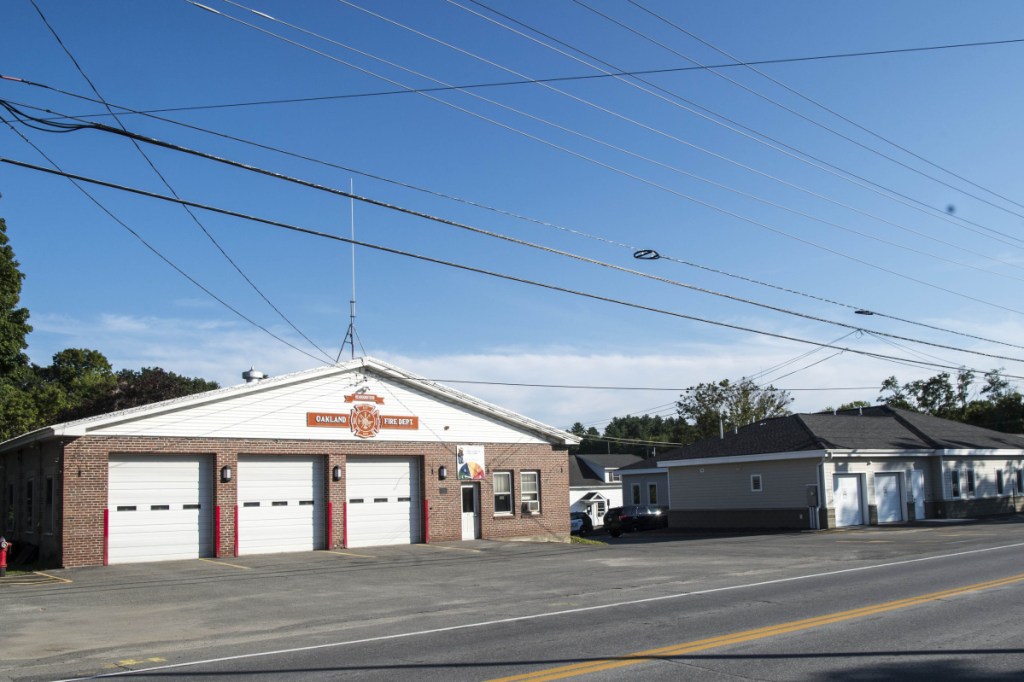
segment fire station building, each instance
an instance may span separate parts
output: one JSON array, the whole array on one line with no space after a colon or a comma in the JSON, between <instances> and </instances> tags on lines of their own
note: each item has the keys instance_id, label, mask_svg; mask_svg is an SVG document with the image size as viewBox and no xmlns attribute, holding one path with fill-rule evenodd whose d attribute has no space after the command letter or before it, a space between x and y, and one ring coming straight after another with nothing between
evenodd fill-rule
<instances>
[{"instance_id":1,"label":"fire station building","mask_svg":"<svg viewBox=\"0 0 1024 682\"><path fill-rule=\"evenodd\" d=\"M64 567L474 539L566 540L569 534L567 447L578 442L574 436L372 358L272 378L252 379L246 384L43 428L0 444L0 532L16 546L37 547L41 564Z\"/></svg>"}]
</instances>

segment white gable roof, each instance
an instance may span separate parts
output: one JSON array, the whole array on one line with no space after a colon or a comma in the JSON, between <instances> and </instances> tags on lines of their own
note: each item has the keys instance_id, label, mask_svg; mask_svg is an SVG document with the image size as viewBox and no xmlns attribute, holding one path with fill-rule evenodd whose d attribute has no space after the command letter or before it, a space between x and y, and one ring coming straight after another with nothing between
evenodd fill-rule
<instances>
[{"instance_id":1,"label":"white gable roof","mask_svg":"<svg viewBox=\"0 0 1024 682\"><path fill-rule=\"evenodd\" d=\"M356 404L372 404L380 415L399 418L372 436L377 441L439 441L467 443L549 443L566 445L580 442L576 436L491 404L368 356L346 362L130 409L50 426L0 444L0 450L47 438L93 435L338 440L362 440L340 416L347 416ZM310 426L316 415L334 415L340 423L331 424L331 417L321 418L324 423Z\"/></svg>"}]
</instances>

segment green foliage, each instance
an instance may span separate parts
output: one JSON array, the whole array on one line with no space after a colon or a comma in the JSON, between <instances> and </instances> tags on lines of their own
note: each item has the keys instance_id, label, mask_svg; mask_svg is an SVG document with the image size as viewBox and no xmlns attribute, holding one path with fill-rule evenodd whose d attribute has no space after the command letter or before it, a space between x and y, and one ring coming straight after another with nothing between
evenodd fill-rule
<instances>
[{"instance_id":1,"label":"green foliage","mask_svg":"<svg viewBox=\"0 0 1024 682\"><path fill-rule=\"evenodd\" d=\"M6 223L0 218L0 442L47 425L184 396L217 388L217 383L177 375L159 368L145 368L139 371L123 370L115 374L107 358L99 351L88 349L66 349L55 354L51 365L44 367L30 365L26 355L29 311L18 306L23 278L6 234Z\"/></svg>"},{"instance_id":2,"label":"green foliage","mask_svg":"<svg viewBox=\"0 0 1024 682\"><path fill-rule=\"evenodd\" d=\"M955 386L951 380L951 374L944 372L923 380L919 380L900 385L895 376L891 376L883 382L879 401L892 407L926 413L943 418L964 421L970 399L970 388L974 380L973 372L962 370L958 373Z\"/></svg>"},{"instance_id":3,"label":"green foliage","mask_svg":"<svg viewBox=\"0 0 1024 682\"><path fill-rule=\"evenodd\" d=\"M649 416L628 416L613 418L605 428L604 435L606 439L616 439L607 441L602 452L633 454L644 457L657 455L658 443L673 444L669 447L688 442L689 427L683 420L676 417ZM643 441L637 444L615 442L614 440Z\"/></svg>"},{"instance_id":4,"label":"green foliage","mask_svg":"<svg viewBox=\"0 0 1024 682\"><path fill-rule=\"evenodd\" d=\"M24 275L20 272L19 264L9 243L6 222L0 217L0 378L5 377L28 364L27 356L22 352L28 347L26 338L33 328L28 324L29 312L26 308L18 308Z\"/></svg>"},{"instance_id":5,"label":"green foliage","mask_svg":"<svg viewBox=\"0 0 1024 682\"><path fill-rule=\"evenodd\" d=\"M753 423L763 419L790 414L787 407L794 400L787 391L775 389L771 386L761 387L747 378L733 385L727 378L716 383L703 383L691 388L677 403L677 409L680 416L691 428L689 435L693 441L718 435L720 428L730 429Z\"/></svg>"},{"instance_id":6,"label":"green foliage","mask_svg":"<svg viewBox=\"0 0 1024 682\"><path fill-rule=\"evenodd\" d=\"M958 374L955 387L948 373L941 373L927 379L902 384L893 376L883 382L879 401L890 406L929 414L1003 432L1024 433L1024 397L1002 375L1002 370L992 370L984 375L985 382L976 398L972 398L972 388L975 378L974 372L962 370Z\"/></svg>"},{"instance_id":7,"label":"green foliage","mask_svg":"<svg viewBox=\"0 0 1024 682\"><path fill-rule=\"evenodd\" d=\"M217 383L198 378L185 377L159 368L144 368L138 371L128 369L122 370L111 376L109 386L104 390L93 395L91 399L74 404L62 415L66 419L78 419L182 397L219 388Z\"/></svg>"}]
</instances>

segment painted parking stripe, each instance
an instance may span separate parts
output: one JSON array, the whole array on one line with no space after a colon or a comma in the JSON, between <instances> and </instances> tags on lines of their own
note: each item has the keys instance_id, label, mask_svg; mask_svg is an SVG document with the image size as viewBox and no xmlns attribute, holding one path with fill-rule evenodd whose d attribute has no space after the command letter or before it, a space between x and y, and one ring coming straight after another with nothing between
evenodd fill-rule
<instances>
[{"instance_id":1,"label":"painted parking stripe","mask_svg":"<svg viewBox=\"0 0 1024 682\"><path fill-rule=\"evenodd\" d=\"M251 567L234 564L220 560L201 558L198 560L218 565L232 567L237 569L246 570L251 570Z\"/></svg>"},{"instance_id":2,"label":"painted parking stripe","mask_svg":"<svg viewBox=\"0 0 1024 682\"><path fill-rule=\"evenodd\" d=\"M351 552L334 550L328 550L328 553L344 556L348 556L360 558L368 558L373 559L378 557L373 555L369 555L359 554Z\"/></svg>"},{"instance_id":3,"label":"painted parking stripe","mask_svg":"<svg viewBox=\"0 0 1024 682\"><path fill-rule=\"evenodd\" d=\"M481 553L482 550L464 547L429 544L419 544L414 546L423 547L433 549L445 550L460 551L474 553Z\"/></svg>"},{"instance_id":4,"label":"painted parking stripe","mask_svg":"<svg viewBox=\"0 0 1024 682\"><path fill-rule=\"evenodd\" d=\"M940 591L811 618L749 630L628 654L615 659L603 659L553 668L496 679L490 682L541 682L562 679L611 670L676 656L793 633L866 617L936 601L963 594L1002 587L1024 581L1024 573L1013 576Z\"/></svg>"}]
</instances>

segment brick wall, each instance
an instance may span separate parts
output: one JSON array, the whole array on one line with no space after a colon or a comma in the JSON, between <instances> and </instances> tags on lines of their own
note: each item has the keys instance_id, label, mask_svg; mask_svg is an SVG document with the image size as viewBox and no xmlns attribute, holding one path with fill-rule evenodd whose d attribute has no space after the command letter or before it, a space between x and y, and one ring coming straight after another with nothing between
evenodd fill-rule
<instances>
[{"instance_id":1,"label":"brick wall","mask_svg":"<svg viewBox=\"0 0 1024 682\"><path fill-rule=\"evenodd\" d=\"M107 505L108 461L110 454L212 454L214 498L221 515L220 556L234 556L237 482L221 483L219 471L228 465L237 473L238 456L263 454L321 456L327 501L331 503L330 536L324 545L334 548L342 546L344 517L345 479L334 483L330 472L338 465L344 473L347 456L415 456L422 462L420 496L428 502L430 541L461 540L461 483L456 479L455 444L435 443L398 443L378 441L340 442L296 440L267 440L86 436L68 442L63 449L63 539L60 565L67 567L102 564L104 559L104 511ZM563 540L569 536L569 500L566 450L540 444L484 444L488 471L513 471L513 515L495 515L491 479L480 481L481 537L487 539L524 537ZM541 513L523 515L520 508L520 477L522 471L540 472ZM448 479L439 481L438 470L443 465L448 469Z\"/></svg>"}]
</instances>

